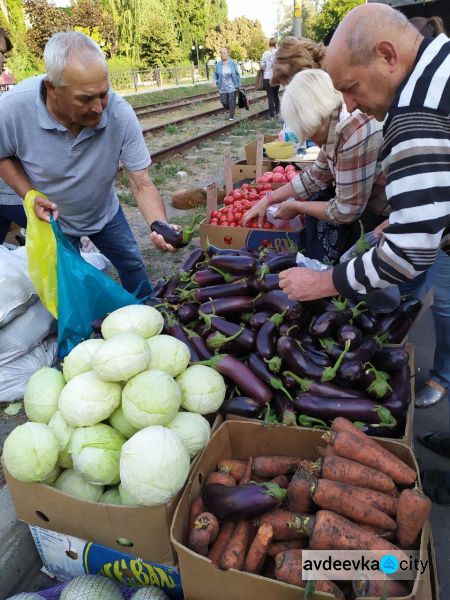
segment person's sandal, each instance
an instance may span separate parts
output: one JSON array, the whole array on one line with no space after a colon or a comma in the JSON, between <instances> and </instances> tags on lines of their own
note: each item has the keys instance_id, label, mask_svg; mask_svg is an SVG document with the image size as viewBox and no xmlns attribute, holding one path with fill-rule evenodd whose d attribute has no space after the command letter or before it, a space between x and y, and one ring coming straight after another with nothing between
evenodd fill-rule
<instances>
[{"instance_id":1,"label":"person's sandal","mask_svg":"<svg viewBox=\"0 0 450 600\"><path fill-rule=\"evenodd\" d=\"M437 453L447 458L450 458L450 432L438 432L434 431L432 432L424 432L419 434L418 438L421 443L427 448L432 451Z\"/></svg>"},{"instance_id":2,"label":"person's sandal","mask_svg":"<svg viewBox=\"0 0 450 600\"><path fill-rule=\"evenodd\" d=\"M449 484L450 477L447 472L436 469L424 471L423 482L423 488L424 492L432 501L442 505L449 506L450 504L450 489Z\"/></svg>"},{"instance_id":3,"label":"person's sandal","mask_svg":"<svg viewBox=\"0 0 450 600\"><path fill-rule=\"evenodd\" d=\"M427 408L436 404L441 401L445 397L447 393L447 389L443 386L433 380L429 379L425 384L423 388L417 393L415 403L416 408Z\"/></svg>"}]
</instances>

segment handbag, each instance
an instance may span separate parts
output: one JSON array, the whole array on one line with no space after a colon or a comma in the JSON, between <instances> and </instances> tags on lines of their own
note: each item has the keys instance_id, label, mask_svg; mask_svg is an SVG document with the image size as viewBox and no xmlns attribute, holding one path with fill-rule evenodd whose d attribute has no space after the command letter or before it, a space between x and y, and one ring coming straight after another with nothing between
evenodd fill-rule
<instances>
[{"instance_id":1,"label":"handbag","mask_svg":"<svg viewBox=\"0 0 450 600\"><path fill-rule=\"evenodd\" d=\"M238 107L241 108L245 108L248 112L250 104L246 94L244 90L239 88L238 93Z\"/></svg>"},{"instance_id":2,"label":"handbag","mask_svg":"<svg viewBox=\"0 0 450 600\"><path fill-rule=\"evenodd\" d=\"M264 69L259 69L256 75L255 88L256 92L264 89L264 79L263 77L264 73Z\"/></svg>"}]
</instances>

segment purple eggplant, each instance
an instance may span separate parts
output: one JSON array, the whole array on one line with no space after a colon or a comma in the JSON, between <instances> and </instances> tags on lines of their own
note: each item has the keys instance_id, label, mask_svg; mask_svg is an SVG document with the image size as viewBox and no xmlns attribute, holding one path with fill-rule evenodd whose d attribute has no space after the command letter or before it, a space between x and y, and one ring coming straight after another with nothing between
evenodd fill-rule
<instances>
[{"instance_id":1,"label":"purple eggplant","mask_svg":"<svg viewBox=\"0 0 450 600\"><path fill-rule=\"evenodd\" d=\"M210 286L218 284L223 284L225 280L223 276L217 272L207 268L196 272L191 276L191 282L199 286ZM233 278L229 277L229 282Z\"/></svg>"},{"instance_id":2,"label":"purple eggplant","mask_svg":"<svg viewBox=\"0 0 450 600\"><path fill-rule=\"evenodd\" d=\"M208 337L206 341L208 348L218 350L230 342L234 341L235 345L247 352L251 351L254 347L256 334L251 330L237 324L228 321L220 317L206 315L200 314L206 321L208 331L211 327L214 331Z\"/></svg>"},{"instance_id":3,"label":"purple eggplant","mask_svg":"<svg viewBox=\"0 0 450 600\"><path fill-rule=\"evenodd\" d=\"M392 329L388 333L387 342L395 344L402 343L404 339L407 335L412 325L412 318L406 318L400 326L396 329Z\"/></svg>"},{"instance_id":4,"label":"purple eggplant","mask_svg":"<svg viewBox=\"0 0 450 600\"><path fill-rule=\"evenodd\" d=\"M340 385L345 386L351 386L360 385L363 378L364 370L364 365L359 361L344 361L339 368L337 374L337 381Z\"/></svg>"},{"instance_id":5,"label":"purple eggplant","mask_svg":"<svg viewBox=\"0 0 450 600\"><path fill-rule=\"evenodd\" d=\"M169 301L169 300L172 296L176 295L176 291L178 287L181 283L179 278L180 277L176 276L171 279L168 282L162 295L162 298Z\"/></svg>"},{"instance_id":6,"label":"purple eggplant","mask_svg":"<svg viewBox=\"0 0 450 600\"><path fill-rule=\"evenodd\" d=\"M349 324L345 324L339 329L338 334L337 340L341 347L344 347L346 342L349 341L350 343L349 349L352 350L356 349L361 343L363 337L361 332L358 328L354 326Z\"/></svg>"},{"instance_id":7,"label":"purple eggplant","mask_svg":"<svg viewBox=\"0 0 450 600\"><path fill-rule=\"evenodd\" d=\"M283 320L283 314L276 313L267 320L257 332L256 341L256 349L259 355L264 359L270 360L275 355L278 335L278 329Z\"/></svg>"},{"instance_id":8,"label":"purple eggplant","mask_svg":"<svg viewBox=\"0 0 450 600\"><path fill-rule=\"evenodd\" d=\"M248 323L251 328L258 331L260 327L272 316L273 312L267 311L259 311L252 314Z\"/></svg>"},{"instance_id":9,"label":"purple eggplant","mask_svg":"<svg viewBox=\"0 0 450 600\"><path fill-rule=\"evenodd\" d=\"M253 306L253 298L249 296L236 296L232 297L218 298L217 299L205 302L200 305L200 311L207 315L212 314L220 316L246 312L251 310Z\"/></svg>"},{"instance_id":10,"label":"purple eggplant","mask_svg":"<svg viewBox=\"0 0 450 600\"><path fill-rule=\"evenodd\" d=\"M202 337L196 333L190 330L186 330L191 346L194 347L195 351L199 357L198 361L199 360L207 360L211 359L212 355L207 346L206 347L206 343Z\"/></svg>"},{"instance_id":11,"label":"purple eggplant","mask_svg":"<svg viewBox=\"0 0 450 600\"><path fill-rule=\"evenodd\" d=\"M206 254L211 258L216 255L230 255L235 256L239 255L239 251L234 249L229 248L223 249L224 248L219 248L211 244L210 243L206 249Z\"/></svg>"},{"instance_id":12,"label":"purple eggplant","mask_svg":"<svg viewBox=\"0 0 450 600\"><path fill-rule=\"evenodd\" d=\"M233 414L241 417L258 419L262 414L264 408L261 404L249 397L243 396L236 396L224 400L224 401L219 410L220 413L225 414Z\"/></svg>"},{"instance_id":13,"label":"purple eggplant","mask_svg":"<svg viewBox=\"0 0 450 600\"><path fill-rule=\"evenodd\" d=\"M199 308L198 304L192 303L185 303L179 307L177 311L178 319L182 324L187 324L193 321L197 317L199 312Z\"/></svg>"},{"instance_id":14,"label":"purple eggplant","mask_svg":"<svg viewBox=\"0 0 450 600\"><path fill-rule=\"evenodd\" d=\"M193 290L191 290L185 295L200 303L215 299L236 296L243 296L248 294L250 290L246 281L238 281L234 283L226 283L203 287Z\"/></svg>"},{"instance_id":15,"label":"purple eggplant","mask_svg":"<svg viewBox=\"0 0 450 600\"><path fill-rule=\"evenodd\" d=\"M271 390L241 361L227 354L217 355L202 363L213 368L222 375L233 381L240 391L242 393L247 395L257 402L264 406L270 403L273 395Z\"/></svg>"},{"instance_id":16,"label":"purple eggplant","mask_svg":"<svg viewBox=\"0 0 450 600\"><path fill-rule=\"evenodd\" d=\"M297 423L297 417L295 409L293 402L288 399L284 394L275 391L273 402L275 412L278 422L285 425L291 425L295 426Z\"/></svg>"},{"instance_id":17,"label":"purple eggplant","mask_svg":"<svg viewBox=\"0 0 450 600\"><path fill-rule=\"evenodd\" d=\"M290 371L284 371L283 376L289 377L295 382L297 386L300 386L301 392L335 399L351 399L364 398L366 397L362 391L355 389L346 389L329 382L325 383L300 377Z\"/></svg>"},{"instance_id":18,"label":"purple eggplant","mask_svg":"<svg viewBox=\"0 0 450 600\"><path fill-rule=\"evenodd\" d=\"M319 299L315 300L302 302L307 310L308 309L311 314L315 316L318 316L327 311L332 310L332 311L336 310L336 306L329 300L323 299Z\"/></svg>"},{"instance_id":19,"label":"purple eggplant","mask_svg":"<svg viewBox=\"0 0 450 600\"><path fill-rule=\"evenodd\" d=\"M396 331L404 326L405 321L411 322L417 315L421 307L421 301L415 298L402 302L398 308L384 317L380 322L378 332L379 336L389 332Z\"/></svg>"},{"instance_id":20,"label":"purple eggplant","mask_svg":"<svg viewBox=\"0 0 450 600\"><path fill-rule=\"evenodd\" d=\"M400 415L405 415L411 400L411 377L409 365L406 365L393 373L390 380L390 384L392 388L392 392L383 401L383 406L389 409L395 416Z\"/></svg>"},{"instance_id":21,"label":"purple eggplant","mask_svg":"<svg viewBox=\"0 0 450 600\"><path fill-rule=\"evenodd\" d=\"M254 305L255 311L264 310L271 310L280 314L286 311L286 320L295 321L301 317L303 313L301 303L289 299L287 294L281 290L273 290L262 294L255 299Z\"/></svg>"},{"instance_id":22,"label":"purple eggplant","mask_svg":"<svg viewBox=\"0 0 450 600\"><path fill-rule=\"evenodd\" d=\"M211 258L209 262L210 268L214 269L221 273L222 272L236 276L244 277L252 275L256 272L258 262L256 258L245 256L232 256L226 255L218 256L216 255Z\"/></svg>"},{"instance_id":23,"label":"purple eggplant","mask_svg":"<svg viewBox=\"0 0 450 600\"><path fill-rule=\"evenodd\" d=\"M221 484L214 483L206 485L202 493L203 500L208 511L215 515L219 520L224 521L230 519L234 520L241 519L248 519L269 511L273 510L281 504L286 496L287 491L275 484L270 483L252 484L233 486L228 486Z\"/></svg>"},{"instance_id":24,"label":"purple eggplant","mask_svg":"<svg viewBox=\"0 0 450 600\"><path fill-rule=\"evenodd\" d=\"M193 250L189 256L188 256L178 269L182 273L189 273L196 269L201 262L205 260L205 252L200 248L196 248L198 249Z\"/></svg>"},{"instance_id":25,"label":"purple eggplant","mask_svg":"<svg viewBox=\"0 0 450 600\"><path fill-rule=\"evenodd\" d=\"M186 246L191 240L194 234L196 227L203 218L201 215L196 215L189 226L179 230L175 229L167 223L160 221L153 221L150 227L151 231L155 232L163 237L166 242L176 248L180 248Z\"/></svg>"},{"instance_id":26,"label":"purple eggplant","mask_svg":"<svg viewBox=\"0 0 450 600\"><path fill-rule=\"evenodd\" d=\"M409 353L403 348L392 348L384 347L376 353L373 358L373 362L377 368L391 373L399 369L408 364L409 360Z\"/></svg>"},{"instance_id":27,"label":"purple eggplant","mask_svg":"<svg viewBox=\"0 0 450 600\"><path fill-rule=\"evenodd\" d=\"M362 341L359 347L354 350L347 353L345 360L347 361L352 360L356 360L364 363L371 360L376 352L381 348L379 341L375 338L371 336L365 336ZM342 350L338 344L333 339L327 339L321 340L321 344L325 351L332 357L336 359L338 358Z\"/></svg>"},{"instance_id":28,"label":"purple eggplant","mask_svg":"<svg viewBox=\"0 0 450 600\"><path fill-rule=\"evenodd\" d=\"M365 334L374 335L378 332L379 326L378 320L375 316L367 312L362 312L355 320L357 325L361 331Z\"/></svg>"},{"instance_id":29,"label":"purple eggplant","mask_svg":"<svg viewBox=\"0 0 450 600\"><path fill-rule=\"evenodd\" d=\"M168 280L165 278L160 278L156 283L152 292L152 296L156 298L162 298L166 289L168 284Z\"/></svg>"},{"instance_id":30,"label":"purple eggplant","mask_svg":"<svg viewBox=\"0 0 450 600\"><path fill-rule=\"evenodd\" d=\"M278 273L270 273L262 278L257 278L258 291L266 292L274 290L280 290L279 281L279 277Z\"/></svg>"},{"instance_id":31,"label":"purple eggplant","mask_svg":"<svg viewBox=\"0 0 450 600\"><path fill-rule=\"evenodd\" d=\"M304 355L299 349L294 339L288 336L283 336L278 339L277 346L277 351L283 362L289 369L291 371L297 375L303 376L315 379L320 379L323 373L323 369L307 358Z\"/></svg>"},{"instance_id":32,"label":"purple eggplant","mask_svg":"<svg viewBox=\"0 0 450 600\"><path fill-rule=\"evenodd\" d=\"M269 259L265 264L265 265L270 273L277 273L297 266L296 259L297 253L289 253L287 254L280 254Z\"/></svg>"},{"instance_id":33,"label":"purple eggplant","mask_svg":"<svg viewBox=\"0 0 450 600\"><path fill-rule=\"evenodd\" d=\"M314 345L307 342L300 342L301 347L305 355L316 364L322 367L326 367L330 365L330 359L327 354L323 351L314 346Z\"/></svg>"},{"instance_id":34,"label":"purple eggplant","mask_svg":"<svg viewBox=\"0 0 450 600\"><path fill-rule=\"evenodd\" d=\"M247 359L248 368L262 381L270 385L275 390L281 391L286 397L292 400L292 397L283 385L282 380L274 375L270 368L270 363L266 364L262 358L255 353L251 353Z\"/></svg>"},{"instance_id":35,"label":"purple eggplant","mask_svg":"<svg viewBox=\"0 0 450 600\"><path fill-rule=\"evenodd\" d=\"M351 317L349 311L330 310L317 317L311 326L311 334L317 338L329 338L335 335L340 327L348 321Z\"/></svg>"},{"instance_id":36,"label":"purple eggplant","mask_svg":"<svg viewBox=\"0 0 450 600\"><path fill-rule=\"evenodd\" d=\"M326 420L332 420L338 416L346 418L353 421L363 421L367 423L382 424L382 419L379 414L381 407L375 402L367 398L349 399L335 399L322 397L314 394L304 393L294 398L294 404L298 412L310 416Z\"/></svg>"}]
</instances>

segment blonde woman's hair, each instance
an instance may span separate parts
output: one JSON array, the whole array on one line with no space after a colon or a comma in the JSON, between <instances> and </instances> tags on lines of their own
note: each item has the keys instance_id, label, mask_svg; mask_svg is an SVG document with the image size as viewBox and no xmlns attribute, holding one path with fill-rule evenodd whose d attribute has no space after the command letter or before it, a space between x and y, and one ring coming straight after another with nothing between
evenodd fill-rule
<instances>
[{"instance_id":1,"label":"blonde woman's hair","mask_svg":"<svg viewBox=\"0 0 450 600\"><path fill-rule=\"evenodd\" d=\"M308 69L295 75L285 91L281 103L281 115L286 124L297 136L300 142L304 142L318 131L322 124L343 102L343 96L334 88L331 78L325 71L318 69Z\"/></svg>"},{"instance_id":2,"label":"blonde woman's hair","mask_svg":"<svg viewBox=\"0 0 450 600\"><path fill-rule=\"evenodd\" d=\"M287 36L281 41L277 50L273 64L273 74L270 82L272 86L280 84L287 85L294 75L302 70L314 68L318 69L322 68L325 55L325 47L322 43L317 43L307 38L298 38L291 36Z\"/></svg>"}]
</instances>

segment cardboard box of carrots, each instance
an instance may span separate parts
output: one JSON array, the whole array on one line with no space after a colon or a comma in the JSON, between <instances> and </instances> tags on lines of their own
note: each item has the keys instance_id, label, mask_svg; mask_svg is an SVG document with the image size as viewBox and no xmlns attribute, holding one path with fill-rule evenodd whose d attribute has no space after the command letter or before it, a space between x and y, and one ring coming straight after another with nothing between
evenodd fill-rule
<instances>
[{"instance_id":1,"label":"cardboard box of carrots","mask_svg":"<svg viewBox=\"0 0 450 600\"><path fill-rule=\"evenodd\" d=\"M422 562L427 561L429 540L428 517L432 502L421 492L416 460L412 451L398 442L371 439L344 418L334 420L330 433L277 426L268 428L258 422L226 421L215 433L195 467L175 513L171 530L171 538L178 556L185 600L229 600L291 600L312 597L316 599L395 598L431 600L429 567L412 581L387 581L384 589L382 581L316 581L313 596L305 596L307 583L302 578L302 554L303 550L417 551Z\"/></svg>"}]
</instances>

